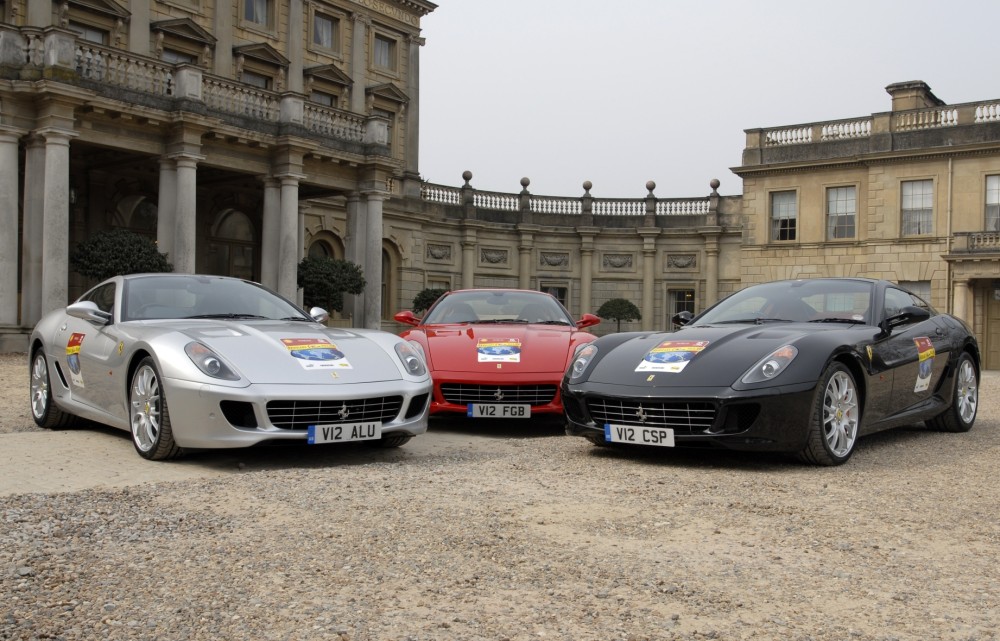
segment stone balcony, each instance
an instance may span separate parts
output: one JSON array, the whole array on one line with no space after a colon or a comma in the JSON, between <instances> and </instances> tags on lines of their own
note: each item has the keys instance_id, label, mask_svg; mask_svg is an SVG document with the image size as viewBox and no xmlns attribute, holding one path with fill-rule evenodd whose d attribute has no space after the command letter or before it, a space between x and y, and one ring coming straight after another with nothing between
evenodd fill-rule
<instances>
[{"instance_id":1,"label":"stone balcony","mask_svg":"<svg viewBox=\"0 0 1000 641\"><path fill-rule=\"evenodd\" d=\"M739 174L750 173L765 166L784 164L808 164L851 161L868 156L883 156L916 150L946 153L971 149L1000 147L1000 99L980 102L883 112L849 119L746 130L746 146L743 152L742 167L733 170Z\"/></svg>"},{"instance_id":2,"label":"stone balcony","mask_svg":"<svg viewBox=\"0 0 1000 641\"><path fill-rule=\"evenodd\" d=\"M304 95L294 92L265 90L232 79L216 76L193 64L171 64L149 57L79 39L73 31L56 27L41 29L0 24L0 78L11 80L41 80L72 85L92 91L100 96L138 107L166 112L187 111L215 116L228 124L274 135L291 134L307 136L325 145L363 153L370 144L378 152L385 154L388 140L388 121L380 116L368 116L309 102Z\"/></svg>"}]
</instances>

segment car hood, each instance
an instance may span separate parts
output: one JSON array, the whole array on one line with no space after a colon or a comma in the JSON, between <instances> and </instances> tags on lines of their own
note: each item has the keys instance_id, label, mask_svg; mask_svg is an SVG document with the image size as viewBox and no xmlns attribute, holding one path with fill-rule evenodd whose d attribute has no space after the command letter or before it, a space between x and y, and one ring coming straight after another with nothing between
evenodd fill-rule
<instances>
[{"instance_id":1,"label":"car hood","mask_svg":"<svg viewBox=\"0 0 1000 641\"><path fill-rule=\"evenodd\" d=\"M520 373L565 372L573 331L571 327L557 326L500 324L496 325L459 325L436 328L424 328L423 335L426 342L428 360L433 371L496 373L498 363Z\"/></svg>"},{"instance_id":2,"label":"car hood","mask_svg":"<svg viewBox=\"0 0 1000 641\"><path fill-rule=\"evenodd\" d=\"M691 327L670 333L638 333L597 358L587 379L593 383L620 385L638 385L645 388L670 387L716 387L722 385L731 385L760 360L781 346L801 344L807 338L837 330L829 326L800 323L780 323L782 324ZM781 384L793 384L801 381L783 377Z\"/></svg>"},{"instance_id":3,"label":"car hood","mask_svg":"<svg viewBox=\"0 0 1000 641\"><path fill-rule=\"evenodd\" d=\"M171 321L170 329L211 348L247 379L254 383L299 384L327 383L333 378L346 384L372 382L401 379L398 360L378 343L361 332L327 327L314 323L276 321L270 322L193 321L188 323Z\"/></svg>"}]
</instances>

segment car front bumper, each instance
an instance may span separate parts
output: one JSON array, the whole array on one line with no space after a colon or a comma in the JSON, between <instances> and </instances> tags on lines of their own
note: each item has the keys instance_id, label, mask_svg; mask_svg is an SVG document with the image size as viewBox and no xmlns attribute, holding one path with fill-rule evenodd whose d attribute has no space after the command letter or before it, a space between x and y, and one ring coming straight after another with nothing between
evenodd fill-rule
<instances>
[{"instance_id":1,"label":"car front bumper","mask_svg":"<svg viewBox=\"0 0 1000 641\"><path fill-rule=\"evenodd\" d=\"M630 386L581 384L571 385L563 383L562 394L567 421L566 434L604 442L605 424L668 428L673 429L675 447L714 447L737 450L795 452L805 447L816 387L814 383L741 391L729 387L709 388L676 388L665 394L660 390L638 390ZM607 420L607 407L614 407L614 420Z\"/></svg>"},{"instance_id":2,"label":"car front bumper","mask_svg":"<svg viewBox=\"0 0 1000 641\"><path fill-rule=\"evenodd\" d=\"M280 384L250 385L243 389L175 379L164 379L164 390L174 438L180 447L195 449L236 448L277 441L307 441L308 429L281 428L275 425L269 417L267 406L268 402L333 403L350 404L358 400L388 397L403 397L396 415L381 421L381 435L417 435L426 432L430 396L432 385L430 380L423 382L393 381L335 386L327 385L284 385ZM339 421L348 424L355 420L349 415Z\"/></svg>"}]
</instances>

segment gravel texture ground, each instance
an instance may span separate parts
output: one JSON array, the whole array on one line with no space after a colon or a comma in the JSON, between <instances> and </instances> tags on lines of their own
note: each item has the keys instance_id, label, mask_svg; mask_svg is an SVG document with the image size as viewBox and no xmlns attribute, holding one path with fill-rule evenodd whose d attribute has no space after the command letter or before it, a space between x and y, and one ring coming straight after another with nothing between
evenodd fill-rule
<instances>
[{"instance_id":1,"label":"gravel texture ground","mask_svg":"<svg viewBox=\"0 0 1000 641\"><path fill-rule=\"evenodd\" d=\"M979 419L968 434L942 434L916 426L864 438L846 466L813 468L774 456L679 450L623 451L599 449L563 434L558 423L519 422L479 424L432 419L430 432L396 451L354 447L292 448L196 453L183 463L221 473L183 481L159 481L157 472L182 463L148 463L129 486L0 495L0 639L225 640L685 640L705 639L822 641L997 640L1000 623L1000 508L997 403L1000 373L984 374ZM27 409L27 365L24 355L1 355L0 360L0 450L23 432L37 432L36 449L59 435L35 429ZM87 430L134 458L127 435L90 426ZM59 474L44 464L24 473Z\"/></svg>"}]
</instances>

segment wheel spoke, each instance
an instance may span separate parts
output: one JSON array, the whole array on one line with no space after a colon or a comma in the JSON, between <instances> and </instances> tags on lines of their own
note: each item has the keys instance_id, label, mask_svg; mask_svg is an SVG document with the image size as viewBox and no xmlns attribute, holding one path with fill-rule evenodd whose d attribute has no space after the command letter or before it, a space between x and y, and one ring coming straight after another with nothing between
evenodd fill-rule
<instances>
[{"instance_id":1,"label":"wheel spoke","mask_svg":"<svg viewBox=\"0 0 1000 641\"><path fill-rule=\"evenodd\" d=\"M824 398L824 423L823 427L824 437L831 452L837 456L845 456L850 452L857 436L858 420L858 408L856 392L853 382L845 372L837 372L832 376L827 385Z\"/></svg>"},{"instance_id":2,"label":"wheel spoke","mask_svg":"<svg viewBox=\"0 0 1000 641\"><path fill-rule=\"evenodd\" d=\"M49 382L46 363L43 355L39 353L35 358L32 365L30 388L32 412L35 417L40 419L46 412L49 395Z\"/></svg>"},{"instance_id":3,"label":"wheel spoke","mask_svg":"<svg viewBox=\"0 0 1000 641\"><path fill-rule=\"evenodd\" d=\"M961 418L964 423L971 423L976 414L978 403L978 386L975 375L974 368L969 360L963 361L958 374L956 401L958 405L958 411Z\"/></svg>"},{"instance_id":4,"label":"wheel spoke","mask_svg":"<svg viewBox=\"0 0 1000 641\"><path fill-rule=\"evenodd\" d=\"M131 423L133 435L137 446L143 451L149 451L155 444L159 435L160 415L160 401L159 384L155 372L149 367L143 367L136 374L133 380L131 399Z\"/></svg>"}]
</instances>

